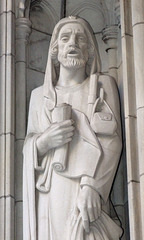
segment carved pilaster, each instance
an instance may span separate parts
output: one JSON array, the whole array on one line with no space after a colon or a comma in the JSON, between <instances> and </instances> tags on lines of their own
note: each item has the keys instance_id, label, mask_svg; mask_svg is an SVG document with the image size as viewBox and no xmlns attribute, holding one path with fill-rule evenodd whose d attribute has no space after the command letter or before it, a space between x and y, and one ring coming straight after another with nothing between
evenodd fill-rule
<instances>
[{"instance_id":1,"label":"carved pilaster","mask_svg":"<svg viewBox=\"0 0 144 240\"><path fill-rule=\"evenodd\" d=\"M118 29L117 25L112 25L112 26L105 28L102 33L103 35L103 39L102 37L103 41L107 44L107 46L106 50L108 54L109 66L109 74L115 78L117 81L117 41L118 33Z\"/></svg>"},{"instance_id":2,"label":"carved pilaster","mask_svg":"<svg viewBox=\"0 0 144 240\"><path fill-rule=\"evenodd\" d=\"M126 148L127 158L127 176L128 194L129 216L130 239L143 239L144 235L142 235L142 228L141 224L142 214L141 204L140 202L144 195L140 195L140 190L139 167L139 157L138 153L140 148L143 148L141 144L139 144L140 136L142 137L144 131L141 127L143 124L143 117L139 122L137 114L136 98L139 96L143 101L143 95L144 87L142 90L142 85L139 85L139 83L143 84L143 78L142 74L143 68L143 51L142 51L140 39L136 33L137 43L137 48L134 57L134 44L132 22L133 15L131 9L132 11L132 1L128 0L121 0L121 20L122 46L123 78L124 99L125 119ZM137 9L142 9L139 1L134 1L137 5ZM138 83L142 96L136 90L136 84ZM140 156L143 163L144 155L140 151ZM140 18L140 13L135 15ZM138 137L137 130L139 128L139 135ZM142 162L141 169L142 171L143 166ZM141 71L139 68L141 64ZM139 58L140 62L137 62ZM134 71L137 69L137 73ZM142 77L140 81L140 76ZM142 204L143 207L143 201ZM142 44L143 44L143 39Z\"/></svg>"},{"instance_id":3,"label":"carved pilaster","mask_svg":"<svg viewBox=\"0 0 144 240\"><path fill-rule=\"evenodd\" d=\"M14 219L15 207L14 184L14 162L14 155L15 125L15 64L15 46L14 42L15 38L15 18L14 5L12 0L2 0L0 3L0 239L5 240L14 240Z\"/></svg>"},{"instance_id":4,"label":"carved pilaster","mask_svg":"<svg viewBox=\"0 0 144 240\"><path fill-rule=\"evenodd\" d=\"M32 1L35 1L33 0L19 0L18 9L18 18L26 18L24 17L28 18L29 17L30 5Z\"/></svg>"},{"instance_id":5,"label":"carved pilaster","mask_svg":"<svg viewBox=\"0 0 144 240\"><path fill-rule=\"evenodd\" d=\"M26 48L29 35L31 31L31 22L26 18L18 18L16 21L16 47L17 45L16 52L16 80L17 92L17 96L16 94L17 99L16 99L18 104L17 108L16 121L16 139L24 139L25 135L25 130L26 120L25 122L26 114L25 110L26 108L26 61Z\"/></svg>"},{"instance_id":6,"label":"carved pilaster","mask_svg":"<svg viewBox=\"0 0 144 240\"><path fill-rule=\"evenodd\" d=\"M22 231L21 226L23 225L22 222L22 169L22 165L23 161L22 154L23 145L26 131L26 76L27 54L27 45L29 36L31 32L31 23L28 18L18 18L16 21L16 138L15 147L16 151L15 160L15 170L16 168L15 180L16 186L15 190L16 206L15 204L16 212L16 220L15 239L17 240L22 239Z\"/></svg>"},{"instance_id":7,"label":"carved pilaster","mask_svg":"<svg viewBox=\"0 0 144 240\"><path fill-rule=\"evenodd\" d=\"M141 228L142 234L141 239L144 239L144 166L143 162L144 158L144 64L143 66L144 60L144 46L143 48L144 40L144 4L143 0L137 1L131 0L132 18L133 39L134 55L134 67L135 75L136 97L136 105L137 123L138 153L139 170L140 192L140 206L139 204L141 215Z\"/></svg>"}]
</instances>

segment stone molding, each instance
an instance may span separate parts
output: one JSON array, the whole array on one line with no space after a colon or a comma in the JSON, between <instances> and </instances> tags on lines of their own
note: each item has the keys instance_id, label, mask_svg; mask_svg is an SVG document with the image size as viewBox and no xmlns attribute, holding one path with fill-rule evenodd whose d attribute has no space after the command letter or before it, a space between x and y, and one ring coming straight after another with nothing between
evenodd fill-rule
<instances>
[{"instance_id":1,"label":"stone molding","mask_svg":"<svg viewBox=\"0 0 144 240\"><path fill-rule=\"evenodd\" d=\"M29 19L27 18L18 18L16 21L16 39L24 39L28 40L29 34L31 33L31 29L30 26L31 28L31 23Z\"/></svg>"},{"instance_id":2,"label":"stone molding","mask_svg":"<svg viewBox=\"0 0 144 240\"><path fill-rule=\"evenodd\" d=\"M117 41L118 35L118 26L117 25L113 25L108 27L104 29L103 28L102 35L103 35L102 39L105 43L109 43L107 42L112 39L116 39ZM116 48L116 46L114 45L112 45L111 48Z\"/></svg>"},{"instance_id":3,"label":"stone molding","mask_svg":"<svg viewBox=\"0 0 144 240\"><path fill-rule=\"evenodd\" d=\"M109 74L117 80L117 47L118 31L118 27L117 25L113 25L111 26L110 26L106 28L102 31L102 39L106 44L106 52L108 53L109 65Z\"/></svg>"},{"instance_id":4,"label":"stone molding","mask_svg":"<svg viewBox=\"0 0 144 240\"><path fill-rule=\"evenodd\" d=\"M27 17L28 19L29 15L29 12L30 8L31 0L19 0L18 9L18 18L22 18Z\"/></svg>"},{"instance_id":5,"label":"stone molding","mask_svg":"<svg viewBox=\"0 0 144 240\"><path fill-rule=\"evenodd\" d=\"M59 19L59 18L55 10L49 2L45 0L41 1L42 0L34 0L31 2L30 9L30 10L33 9L33 8L38 6L42 8L48 15L50 14L55 25L58 21Z\"/></svg>"},{"instance_id":6,"label":"stone molding","mask_svg":"<svg viewBox=\"0 0 144 240\"><path fill-rule=\"evenodd\" d=\"M97 2L91 1L90 3L86 1L82 2L84 3L78 4L77 4L75 8L72 10L71 9L70 15L75 15L80 12L86 9L91 9L95 11L96 10L100 11L102 14L105 20L106 19L108 18L107 11L104 9L106 8L103 8L102 4L101 4Z\"/></svg>"}]
</instances>

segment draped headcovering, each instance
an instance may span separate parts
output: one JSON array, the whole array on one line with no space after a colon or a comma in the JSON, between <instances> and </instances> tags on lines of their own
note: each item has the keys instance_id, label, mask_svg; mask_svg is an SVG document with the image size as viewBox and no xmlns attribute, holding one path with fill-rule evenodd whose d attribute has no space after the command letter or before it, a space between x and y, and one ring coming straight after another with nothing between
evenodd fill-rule
<instances>
[{"instance_id":1,"label":"draped headcovering","mask_svg":"<svg viewBox=\"0 0 144 240\"><path fill-rule=\"evenodd\" d=\"M100 71L101 66L97 43L93 31L91 27L87 21L81 18L74 16L70 16L60 20L55 27L52 36L50 44L48 58L44 82L44 96L47 110L51 110L55 107L56 103L56 95L55 91L54 86L56 83L59 74L59 70L58 61L57 64L56 64L53 58L54 51L57 55L58 48L57 50L57 42L58 36L60 31L63 26L69 23L79 23L84 29L88 39L88 48L89 58L87 63L86 64L86 72L88 76Z\"/></svg>"}]
</instances>

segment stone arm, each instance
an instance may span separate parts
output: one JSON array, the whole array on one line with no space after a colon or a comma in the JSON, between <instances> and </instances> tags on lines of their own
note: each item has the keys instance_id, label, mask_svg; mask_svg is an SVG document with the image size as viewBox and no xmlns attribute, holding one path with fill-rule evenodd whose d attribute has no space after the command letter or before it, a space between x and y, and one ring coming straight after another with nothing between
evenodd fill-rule
<instances>
[{"instance_id":1,"label":"stone arm","mask_svg":"<svg viewBox=\"0 0 144 240\"><path fill-rule=\"evenodd\" d=\"M71 141L74 133L73 121L71 120L67 120L60 123L51 123L50 120L50 116L49 116L45 113L45 109L43 106L44 98L42 93L41 88L39 88L32 91L31 97L29 111L27 135L25 142L26 145L28 140L28 142L33 139L34 151L35 155L34 157L35 163L37 170L42 170L41 169L41 167L39 168L39 160L42 160L51 149L61 146Z\"/></svg>"},{"instance_id":2,"label":"stone arm","mask_svg":"<svg viewBox=\"0 0 144 240\"><path fill-rule=\"evenodd\" d=\"M121 130L120 113L119 100L118 91L114 79L108 76L102 75L101 75L99 79L98 86L98 93L101 87L102 88L104 89L104 98L106 102L109 106L115 118L117 123L117 127L116 130L113 135L97 134L97 137L99 141L102 148L102 155L100 161L96 170L94 178L86 176L81 177L81 184L80 182L81 187L86 186L88 186L97 191L105 203L107 202L115 174L118 164L120 156L122 146L121 139Z\"/></svg>"}]
</instances>

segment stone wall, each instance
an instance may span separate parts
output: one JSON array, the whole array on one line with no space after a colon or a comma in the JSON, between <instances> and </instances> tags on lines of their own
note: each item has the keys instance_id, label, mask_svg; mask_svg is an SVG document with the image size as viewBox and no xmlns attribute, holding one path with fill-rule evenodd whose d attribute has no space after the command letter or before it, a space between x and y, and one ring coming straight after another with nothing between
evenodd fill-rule
<instances>
[{"instance_id":1,"label":"stone wall","mask_svg":"<svg viewBox=\"0 0 144 240\"><path fill-rule=\"evenodd\" d=\"M15 66L15 44L14 40L15 28L15 15L14 2L10 0L4 0L0 2L0 239L14 239L14 208L15 204L14 185L14 153L15 131L15 76L14 72Z\"/></svg>"},{"instance_id":2,"label":"stone wall","mask_svg":"<svg viewBox=\"0 0 144 240\"><path fill-rule=\"evenodd\" d=\"M43 84L48 50L53 28L58 21L63 17L71 15L77 15L82 17L88 21L92 26L98 42L100 54L102 62L102 73L110 75L114 77L117 83L119 91L121 103L121 111L123 131L123 150L119 167L111 195L113 203L125 230L123 240L135 240L144 238L144 211L143 207L144 197L144 166L143 168L144 149L143 145L144 139L144 98L143 63L144 49L143 45L144 39L144 5L143 0L122 0L120 5L120 0L63 0L59 1L55 0L31 0L20 1L8 0L0 0L0 213L0 238L4 240L22 240L22 180L22 149L26 131L29 102L31 90ZM130 234L129 231L129 223L130 225Z\"/></svg>"}]
</instances>

